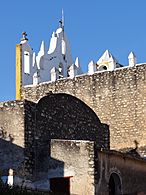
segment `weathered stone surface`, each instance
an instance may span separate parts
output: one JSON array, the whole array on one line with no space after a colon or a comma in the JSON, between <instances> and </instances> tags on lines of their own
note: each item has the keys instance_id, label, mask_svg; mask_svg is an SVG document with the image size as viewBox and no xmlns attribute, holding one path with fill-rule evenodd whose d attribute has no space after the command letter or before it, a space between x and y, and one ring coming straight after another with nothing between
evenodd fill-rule
<instances>
[{"instance_id":1,"label":"weathered stone surface","mask_svg":"<svg viewBox=\"0 0 146 195\"><path fill-rule=\"evenodd\" d=\"M0 164L2 175L7 174L10 168L14 169L14 173L25 179L36 180L47 178L69 176L71 183L71 192L78 194L92 194L105 195L109 194L109 180L112 173L116 173L122 181L122 191L124 194L129 193L136 193L142 191L146 192L146 176L145 161L131 157L128 155L104 150L109 149L109 145L113 148L126 152L128 148L136 150L133 140L139 141L138 150L144 156L146 153L145 141L146 143L145 120L145 73L146 65L140 65L132 68L124 68L109 72L104 72L92 75L84 75L71 79L64 79L54 82L42 84L35 87L24 87L22 90L22 97L28 99L21 101L13 101L0 103Z\"/></svg>"},{"instance_id":2,"label":"weathered stone surface","mask_svg":"<svg viewBox=\"0 0 146 195\"><path fill-rule=\"evenodd\" d=\"M40 84L35 87L24 87L22 90L22 97L36 102L41 99L44 95L50 91L54 93L65 93L70 94L78 98L87 104L91 108L92 108L100 119L102 123L108 124L110 127L110 145L112 149L119 149L123 148L134 147L134 140L137 140L139 143L139 147L143 147L146 142L146 130L145 132L146 124L145 119L146 117L145 112L146 94L145 80L146 68L146 64L130 67L122 68L112 71L107 71L99 73L92 75L86 75L78 76L73 79L62 79L55 82L49 82L44 84Z\"/></svg>"},{"instance_id":3,"label":"weathered stone surface","mask_svg":"<svg viewBox=\"0 0 146 195\"><path fill-rule=\"evenodd\" d=\"M121 190L122 194L137 194L141 192L146 192L146 184L145 186L146 178L146 161L141 159L141 160L115 151L101 151L103 152L98 151L98 170L99 178L98 182L96 186L96 194L101 195L108 195L109 193L109 180L112 173L114 173L120 178L121 186Z\"/></svg>"},{"instance_id":4,"label":"weathered stone surface","mask_svg":"<svg viewBox=\"0 0 146 195\"><path fill-rule=\"evenodd\" d=\"M94 164L94 159L90 158L90 154L95 152L94 151L94 142L90 141L84 141L76 140L78 141L72 140L54 140L54 138L51 142L51 161L56 162L56 167L53 168L49 170L48 175L49 178L58 177L70 177L70 185L71 189L70 190L71 194L85 194L83 195L95 194L94 179L94 168L91 167L91 163ZM62 162L64 163L59 163Z\"/></svg>"},{"instance_id":5,"label":"weathered stone surface","mask_svg":"<svg viewBox=\"0 0 146 195\"><path fill-rule=\"evenodd\" d=\"M24 102L22 101L9 101L11 102L7 102L1 103L0 110L0 165L2 172L1 174L8 173L9 168L16 169L20 166L24 159L24 114L23 116L24 108Z\"/></svg>"}]
</instances>

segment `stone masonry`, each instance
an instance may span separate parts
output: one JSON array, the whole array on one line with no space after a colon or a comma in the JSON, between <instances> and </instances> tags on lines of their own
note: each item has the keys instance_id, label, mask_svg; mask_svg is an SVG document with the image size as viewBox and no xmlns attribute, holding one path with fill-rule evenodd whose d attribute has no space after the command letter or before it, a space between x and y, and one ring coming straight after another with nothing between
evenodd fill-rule
<instances>
[{"instance_id":1,"label":"stone masonry","mask_svg":"<svg viewBox=\"0 0 146 195\"><path fill-rule=\"evenodd\" d=\"M49 178L58 177L70 177L70 193L73 194L80 194L78 195L85 194L83 195L95 194L94 177L94 142L90 141L70 140L54 140L54 138L51 142L51 155L53 166L49 167L51 168L48 173L49 177ZM65 163L62 165L60 161Z\"/></svg>"},{"instance_id":2,"label":"stone masonry","mask_svg":"<svg viewBox=\"0 0 146 195\"><path fill-rule=\"evenodd\" d=\"M146 116L145 113L146 93L145 80L146 68L146 64L138 65L137 66L131 67L120 68L113 71L105 71L93 74L94 75L84 75L78 76L72 79L61 79L54 82L43 83L36 86L26 86L22 88L22 99L27 99L32 101L37 102L47 93L51 91L53 93L63 93L70 94L78 98L88 105L97 115L100 119L102 123L108 124L110 129L110 143L111 149L120 149L131 148L135 147L134 140L136 140L139 144L139 148L143 148L143 155L146 153L144 148L146 141L146 130L145 132L146 124L145 120Z\"/></svg>"},{"instance_id":3,"label":"stone masonry","mask_svg":"<svg viewBox=\"0 0 146 195\"><path fill-rule=\"evenodd\" d=\"M146 164L145 160L139 159L137 159L129 155L124 154L114 151L98 151L98 175L99 179L97 184L96 187L96 194L101 195L108 195L109 193L109 179L112 173L117 174L120 179L121 186L121 190L122 194L127 195L136 195L141 192L146 192L146 184L145 186L146 178L146 173L145 164Z\"/></svg>"},{"instance_id":4,"label":"stone masonry","mask_svg":"<svg viewBox=\"0 0 146 195\"><path fill-rule=\"evenodd\" d=\"M24 160L24 144L25 146L24 139L24 102L22 101L12 101L8 102L2 103L0 105L0 165L2 173L0 174L8 174L8 170L9 168L18 169L21 165L21 164Z\"/></svg>"},{"instance_id":5,"label":"stone masonry","mask_svg":"<svg viewBox=\"0 0 146 195\"><path fill-rule=\"evenodd\" d=\"M50 144L52 139L78 140L86 140L95 141L96 149L100 148L109 149L109 130L107 124L102 124L94 112L85 104L81 101L75 97L70 95L64 94L49 94L41 99L38 103L31 102L26 100L24 105L25 117L25 168L25 172L31 174L29 175L34 175L34 172L39 178L43 174L47 172L48 168L48 155L50 155L50 151L51 147Z\"/></svg>"}]
</instances>

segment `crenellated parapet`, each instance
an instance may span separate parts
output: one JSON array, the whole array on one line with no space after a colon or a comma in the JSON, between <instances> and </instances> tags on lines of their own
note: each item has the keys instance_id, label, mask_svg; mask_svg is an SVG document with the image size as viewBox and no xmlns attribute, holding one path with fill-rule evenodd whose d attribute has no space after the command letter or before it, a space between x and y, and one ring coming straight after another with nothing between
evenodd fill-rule
<instances>
[{"instance_id":1,"label":"crenellated parapet","mask_svg":"<svg viewBox=\"0 0 146 195\"><path fill-rule=\"evenodd\" d=\"M21 90L22 86L32 85L35 86L41 83L48 82L52 81L53 82L60 79L69 78L73 79L75 77L83 74L81 67L79 58L78 57L73 61L70 45L66 34L64 28L64 18L62 14L62 20L60 21L60 25L58 29L52 33L52 36L50 42L49 48L50 49L46 50L45 42L42 41L39 52L35 53L31 47L28 41L27 35L24 31L20 44L17 45L16 56L16 99L21 99ZM87 74L90 75L103 71L112 71L118 68L125 67L125 65L120 64L116 58L111 54L109 50L106 50L100 58L95 62L91 60L88 65L88 70ZM128 57L128 67L132 67L136 65L136 58L135 53L131 52Z\"/></svg>"},{"instance_id":2,"label":"crenellated parapet","mask_svg":"<svg viewBox=\"0 0 146 195\"><path fill-rule=\"evenodd\" d=\"M49 82L41 83L36 86L26 86L22 88L22 94L21 98L36 102L37 103L40 99L48 94L61 94L59 93L69 94L81 100L93 110L100 119L102 123L109 125L110 129L110 147L117 150L122 149L125 151L125 149L135 147L134 140L138 140L141 155L146 155L145 145L146 141L145 120L146 117L144 112L146 100L145 95L145 82L146 64L139 64L133 67L126 66L128 67L117 68L113 71L98 71L93 74L86 74L78 76L74 78L61 79L54 82ZM93 66L93 62L89 65Z\"/></svg>"}]
</instances>

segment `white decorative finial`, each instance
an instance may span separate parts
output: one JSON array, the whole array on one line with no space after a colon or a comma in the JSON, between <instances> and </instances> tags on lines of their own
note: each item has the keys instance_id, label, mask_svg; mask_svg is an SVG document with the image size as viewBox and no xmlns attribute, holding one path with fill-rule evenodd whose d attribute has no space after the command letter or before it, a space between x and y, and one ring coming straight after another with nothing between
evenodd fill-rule
<instances>
[{"instance_id":1,"label":"white decorative finial","mask_svg":"<svg viewBox=\"0 0 146 195\"><path fill-rule=\"evenodd\" d=\"M39 84L40 80L40 77L38 69L33 75L33 85L35 86Z\"/></svg>"},{"instance_id":2,"label":"white decorative finial","mask_svg":"<svg viewBox=\"0 0 146 195\"><path fill-rule=\"evenodd\" d=\"M75 61L75 64L79 69L80 65L80 61L78 56Z\"/></svg>"},{"instance_id":3,"label":"white decorative finial","mask_svg":"<svg viewBox=\"0 0 146 195\"><path fill-rule=\"evenodd\" d=\"M64 32L64 13L62 8L62 17L60 21L59 20L60 26L63 30Z\"/></svg>"},{"instance_id":4,"label":"white decorative finial","mask_svg":"<svg viewBox=\"0 0 146 195\"><path fill-rule=\"evenodd\" d=\"M64 12L62 8L62 26L64 29Z\"/></svg>"},{"instance_id":5,"label":"white decorative finial","mask_svg":"<svg viewBox=\"0 0 146 195\"><path fill-rule=\"evenodd\" d=\"M59 79L59 70L57 68L53 67L50 72L51 76L51 81L57 81L55 80Z\"/></svg>"},{"instance_id":6,"label":"white decorative finial","mask_svg":"<svg viewBox=\"0 0 146 195\"><path fill-rule=\"evenodd\" d=\"M28 42L27 33L26 32L22 32L22 37L20 43L23 44L27 43Z\"/></svg>"},{"instance_id":7,"label":"white decorative finial","mask_svg":"<svg viewBox=\"0 0 146 195\"><path fill-rule=\"evenodd\" d=\"M22 36L21 41L28 40L27 35L27 33L26 32L22 32Z\"/></svg>"},{"instance_id":8,"label":"white decorative finial","mask_svg":"<svg viewBox=\"0 0 146 195\"><path fill-rule=\"evenodd\" d=\"M135 52L130 52L129 56L128 57L129 62L129 66L132 67L135 65L136 65L136 57L134 53Z\"/></svg>"},{"instance_id":9,"label":"white decorative finial","mask_svg":"<svg viewBox=\"0 0 146 195\"><path fill-rule=\"evenodd\" d=\"M94 73L96 70L96 65L93 60L89 62L88 67L88 74L90 75L94 74Z\"/></svg>"},{"instance_id":10,"label":"white decorative finial","mask_svg":"<svg viewBox=\"0 0 146 195\"><path fill-rule=\"evenodd\" d=\"M43 55L45 54L45 44L43 40L41 44L40 50Z\"/></svg>"}]
</instances>

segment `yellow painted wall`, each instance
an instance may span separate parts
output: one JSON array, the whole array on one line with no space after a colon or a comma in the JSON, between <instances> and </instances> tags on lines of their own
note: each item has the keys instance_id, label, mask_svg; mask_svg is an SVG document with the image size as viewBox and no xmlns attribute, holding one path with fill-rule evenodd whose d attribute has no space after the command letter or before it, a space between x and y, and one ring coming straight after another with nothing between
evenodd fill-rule
<instances>
[{"instance_id":1,"label":"yellow painted wall","mask_svg":"<svg viewBox=\"0 0 146 195\"><path fill-rule=\"evenodd\" d=\"M22 76L21 72L22 68L21 67L21 55L22 49L20 44L17 44L16 47L16 100L20 100L21 98L21 85L22 83L21 74Z\"/></svg>"}]
</instances>

